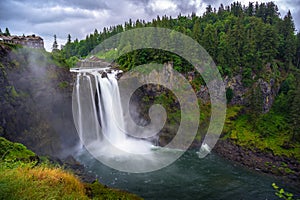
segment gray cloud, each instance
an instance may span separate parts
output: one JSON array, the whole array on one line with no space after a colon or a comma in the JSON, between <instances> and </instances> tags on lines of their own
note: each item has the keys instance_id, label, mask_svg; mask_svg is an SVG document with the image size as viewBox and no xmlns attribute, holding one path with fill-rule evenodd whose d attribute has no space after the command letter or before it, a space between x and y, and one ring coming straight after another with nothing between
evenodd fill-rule
<instances>
[{"instance_id":1,"label":"gray cloud","mask_svg":"<svg viewBox=\"0 0 300 200\"><path fill-rule=\"evenodd\" d=\"M25 5L29 7L44 8L56 6L69 7L83 9L90 10L109 9L106 2L103 0L70 0L72 1L66 0L52 0L48 1L32 0L11 0L13 1L6 0L2 0L2 3L5 2L5 4L14 3L19 3Z\"/></svg>"},{"instance_id":2,"label":"gray cloud","mask_svg":"<svg viewBox=\"0 0 300 200\"><path fill-rule=\"evenodd\" d=\"M89 18L93 17L90 13L85 10L82 10L73 8L59 7L60 6L53 7L55 6L49 7L35 7L31 5L35 5L34 3L29 6L26 4L20 4L22 3L15 1L13 1L9 4L4 4L3 1L0 5L1 9L0 18L2 20L18 20L25 21L31 24L47 23L52 22L63 21L67 19Z\"/></svg>"},{"instance_id":3,"label":"gray cloud","mask_svg":"<svg viewBox=\"0 0 300 200\"><path fill-rule=\"evenodd\" d=\"M44 38L47 49L49 51L53 41L53 34L57 35L59 43L66 43L67 34L71 34L73 39L77 38L82 39L96 28L100 31L105 27L119 24L123 24L131 18L134 22L137 19L143 19L147 21L151 20L158 15L165 15L175 17L180 13L185 15L194 12L201 16L205 11L205 7L210 4L217 9L222 2L225 5L229 5L235 0L187 0L185 1L177 0L89 0L81 1L83 0L52 0L48 1L32 0L0 0L0 25L3 31L7 26L13 34L30 34L34 33L40 35ZM289 8L291 10L297 29L300 30L300 0L274 0L280 10L282 18L287 12ZM249 0L239 0L243 4L248 5ZM266 2L271 0L260 0Z\"/></svg>"}]
</instances>

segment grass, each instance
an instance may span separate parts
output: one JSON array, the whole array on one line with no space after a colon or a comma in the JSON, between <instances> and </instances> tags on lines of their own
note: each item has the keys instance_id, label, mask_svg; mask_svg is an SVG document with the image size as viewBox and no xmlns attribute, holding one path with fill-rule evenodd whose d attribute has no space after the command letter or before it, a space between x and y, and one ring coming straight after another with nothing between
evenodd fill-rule
<instances>
[{"instance_id":1,"label":"grass","mask_svg":"<svg viewBox=\"0 0 300 200\"><path fill-rule=\"evenodd\" d=\"M0 182L0 199L88 199L85 193L85 189L83 184L73 175L62 170L63 169L54 168L54 169L42 167L31 168L27 167L19 167L12 169L6 169L1 171Z\"/></svg>"},{"instance_id":2,"label":"grass","mask_svg":"<svg viewBox=\"0 0 300 200\"><path fill-rule=\"evenodd\" d=\"M96 182L92 184L84 183L71 172L65 170L58 166L53 166L46 161L38 165L38 161L33 158L37 158L36 154L28 149L23 145L19 143L14 143L0 137L0 200L16 200L39 199L71 199L69 200L78 199L78 200L85 199L118 199L122 200L133 199L141 199L141 198L133 194L115 189L108 188L96 181Z\"/></svg>"},{"instance_id":3,"label":"grass","mask_svg":"<svg viewBox=\"0 0 300 200\"><path fill-rule=\"evenodd\" d=\"M102 59L111 61L115 60L118 56L118 51L114 49L111 49L107 51L102 52L104 51L101 51L96 54L96 56Z\"/></svg>"},{"instance_id":4,"label":"grass","mask_svg":"<svg viewBox=\"0 0 300 200\"><path fill-rule=\"evenodd\" d=\"M227 115L224 128L225 138L229 138L239 145L255 151L257 150L265 152L271 152L277 156L286 156L290 158L294 158L300 162L300 143L294 143L288 148L284 148L285 144L290 143L290 134L284 120L281 116L277 116L273 113L267 113L273 116L263 116L258 119L253 120L253 119L250 115L242 114L238 114L240 107L232 107L227 109ZM261 132L263 128L264 132Z\"/></svg>"},{"instance_id":5,"label":"grass","mask_svg":"<svg viewBox=\"0 0 300 200\"><path fill-rule=\"evenodd\" d=\"M0 161L1 163L6 162L13 162L16 160L23 161L21 162L27 163L25 162L30 162L31 158L32 157L36 156L35 153L29 150L23 145L19 143L14 143L9 141L2 137L0 137Z\"/></svg>"}]
</instances>

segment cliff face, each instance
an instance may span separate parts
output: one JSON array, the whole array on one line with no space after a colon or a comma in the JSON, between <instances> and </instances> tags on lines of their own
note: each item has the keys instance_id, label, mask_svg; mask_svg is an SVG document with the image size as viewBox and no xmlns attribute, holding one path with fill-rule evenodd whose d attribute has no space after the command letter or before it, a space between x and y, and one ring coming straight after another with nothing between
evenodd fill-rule
<instances>
[{"instance_id":1,"label":"cliff face","mask_svg":"<svg viewBox=\"0 0 300 200\"><path fill-rule=\"evenodd\" d=\"M233 94L232 99L228 103L231 105L248 105L252 103L250 97L253 93L253 92L257 92L260 95L258 100L260 101L261 107L261 113L265 113L269 112L271 108L275 98L279 90L279 85L275 83L275 79L267 80L260 78L256 80L254 80L254 85L253 83L252 87L247 87L243 84L241 75L237 75L231 78L226 77L224 81L225 81L226 86L227 90L229 87L233 92Z\"/></svg>"},{"instance_id":2,"label":"cliff face","mask_svg":"<svg viewBox=\"0 0 300 200\"><path fill-rule=\"evenodd\" d=\"M279 70L275 67L271 67L271 64L267 64L260 75L252 74L251 80L251 84L245 84L244 79L241 72L231 77L226 76L223 80L227 90L231 90L231 95L229 98L227 95L228 105L239 105L248 106L254 103L252 98L254 94L257 98L258 96L257 103L259 107L258 109L260 113L265 113L269 112L275 99L275 98L279 91L281 82L284 78L278 76ZM159 92L160 90L160 85L168 85L172 87L179 81L178 77L177 72L173 70L172 63L167 63L160 73L156 70L154 70L149 73L143 75L139 77L142 82L150 82L155 80L158 85L154 89L151 85L148 88L149 93L153 93L153 90ZM198 98L205 104L210 102L209 91L205 85L201 85L199 89L195 91ZM186 80L193 81L195 74L194 72L189 72L187 77L185 78Z\"/></svg>"},{"instance_id":3,"label":"cliff face","mask_svg":"<svg viewBox=\"0 0 300 200\"><path fill-rule=\"evenodd\" d=\"M4 136L11 140L23 143L31 148L38 153L56 155L63 152L66 156L69 150L76 146L78 140L77 133L73 125L72 108L72 103L71 99L73 78L67 68L59 67L51 57L52 55L43 51L24 49L14 49L5 45L0 45L0 115L0 136ZM142 82L156 81L157 85L149 85L141 87L132 99L137 102L143 102L132 110L132 115L136 116L136 121L141 120L141 124L145 124L149 123L148 109L152 104L160 104L169 106L168 115L168 122L160 134L158 142L162 146L172 139L180 122L180 105L174 94L164 87L158 85L176 85L179 80L173 69L172 63L167 63L161 72L154 70L139 77ZM243 76L243 72L236 74L231 77L225 77L224 82L227 89L231 93L227 103L230 105L243 105L247 108L256 104L258 112L263 113L267 113L270 109L278 92L281 82L284 78L277 66L272 66L269 64L262 69L262 74L251 74L251 84L246 84ZM197 96L204 104L209 102L209 91L205 85L201 85L196 91ZM204 109L200 110L205 113L201 119L204 124L202 132L205 133L208 123L205 119L209 119L209 112ZM193 72L189 72L185 79L192 82L195 76Z\"/></svg>"},{"instance_id":4,"label":"cliff face","mask_svg":"<svg viewBox=\"0 0 300 200\"><path fill-rule=\"evenodd\" d=\"M20 142L28 146L37 153L58 156L62 155L61 153L66 151L76 145L76 131L73 125L73 121L71 109L71 93L72 89L70 83L72 79L67 69L56 66L50 58L50 55L43 51L28 49L13 49L5 45L0 45L0 89L0 136L3 136L13 141Z\"/></svg>"}]
</instances>

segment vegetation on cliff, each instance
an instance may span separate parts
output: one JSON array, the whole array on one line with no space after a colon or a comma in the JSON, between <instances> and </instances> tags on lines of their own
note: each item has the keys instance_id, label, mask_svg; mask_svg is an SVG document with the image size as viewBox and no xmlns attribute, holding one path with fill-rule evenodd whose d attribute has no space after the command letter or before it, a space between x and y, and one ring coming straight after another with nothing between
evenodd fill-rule
<instances>
[{"instance_id":1,"label":"vegetation on cliff","mask_svg":"<svg viewBox=\"0 0 300 200\"><path fill-rule=\"evenodd\" d=\"M299 153L300 143L300 114L299 110L300 104L300 69L299 59L300 55L300 33L295 34L294 24L290 11L281 18L277 7L274 2L260 3L250 3L244 6L237 1L228 6L221 5L217 10L208 5L203 16L197 16L194 12L187 16L179 15L176 19L166 16L158 17L150 22L139 20L134 22L130 20L124 24L105 28L100 32L96 29L93 33L86 36L85 40L78 41L76 38L72 43L70 34L67 42L60 54L68 60L84 57L95 47L107 38L126 30L143 27L160 27L167 28L181 32L191 37L202 45L212 57L224 79L227 88L226 93L229 108L228 113L237 112L234 116L227 118L223 133L224 139L229 139L236 144L255 151L269 152L276 156L285 156L300 161ZM199 74L194 72L193 68L187 61L172 53L153 49L143 49L120 56L116 61L122 69L126 71L136 66L151 62L165 63L172 61L174 69L188 77L192 73L193 78L190 82L196 93L200 93L205 84ZM169 122L179 121L178 106L174 97L164 90L157 91L157 97L144 97L145 102L167 104L169 117ZM97 55L103 58L108 58L120 52L122 48L131 49L130 43L120 42L120 46L117 51L114 49L108 50L105 54ZM200 102L206 106L201 115L202 125L207 126L209 118L209 103Z\"/></svg>"},{"instance_id":2,"label":"vegetation on cliff","mask_svg":"<svg viewBox=\"0 0 300 200\"><path fill-rule=\"evenodd\" d=\"M0 114L0 136L4 137L15 142L21 142L39 154L57 155L62 148L64 148L60 141L62 137L74 135L74 138L70 137L67 142L71 145L76 145L76 132L73 124L71 107L72 77L64 60L55 57L56 55L47 52L43 50L24 48L20 46L0 43L0 105L1 109Z\"/></svg>"},{"instance_id":3,"label":"vegetation on cliff","mask_svg":"<svg viewBox=\"0 0 300 200\"><path fill-rule=\"evenodd\" d=\"M93 183L84 183L70 171L68 171L57 165L52 164L45 158L42 159L36 156L36 154L29 150L23 145L19 143L13 143L1 137L0 138L0 199L81 199L140 199L140 198L132 194L114 189L108 188L96 181Z\"/></svg>"}]
</instances>

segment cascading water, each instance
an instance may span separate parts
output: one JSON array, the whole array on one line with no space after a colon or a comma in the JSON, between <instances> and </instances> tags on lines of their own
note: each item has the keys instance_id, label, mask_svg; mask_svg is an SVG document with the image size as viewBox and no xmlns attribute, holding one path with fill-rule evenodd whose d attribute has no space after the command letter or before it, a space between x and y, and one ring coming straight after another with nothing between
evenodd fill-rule
<instances>
[{"instance_id":1,"label":"cascading water","mask_svg":"<svg viewBox=\"0 0 300 200\"><path fill-rule=\"evenodd\" d=\"M127 136L125 128L123 114L120 97L118 83L116 77L117 71L112 71L109 73L104 72L105 76L97 71L87 71L78 71L76 82L76 89L74 90L76 98L73 102L73 111L75 112L77 128L82 143L86 146L95 146L92 148L98 148L98 152L104 156L112 156L116 157L121 155L123 156L128 153L133 154L149 153L151 148L151 143L143 140L138 140Z\"/></svg>"},{"instance_id":2,"label":"cascading water","mask_svg":"<svg viewBox=\"0 0 300 200\"><path fill-rule=\"evenodd\" d=\"M156 132L164 123L165 119L161 120L162 115L160 112L154 116L151 108L149 112L152 123L150 127L138 127L131 123L126 123L129 119L128 110L130 106L125 106L124 114L122 108L127 101L123 99L121 102L121 97L128 99L129 92L125 90L119 91L118 81L116 77L119 72L106 68L78 68L70 70L77 73L76 81L73 92L73 100L72 104L74 121L81 141L78 157L85 155L87 150L93 157L93 158L112 168L122 171L138 173L154 171L169 165L182 155L184 151L176 149L172 150L167 147L155 147L146 139L155 136Z\"/></svg>"}]
</instances>

